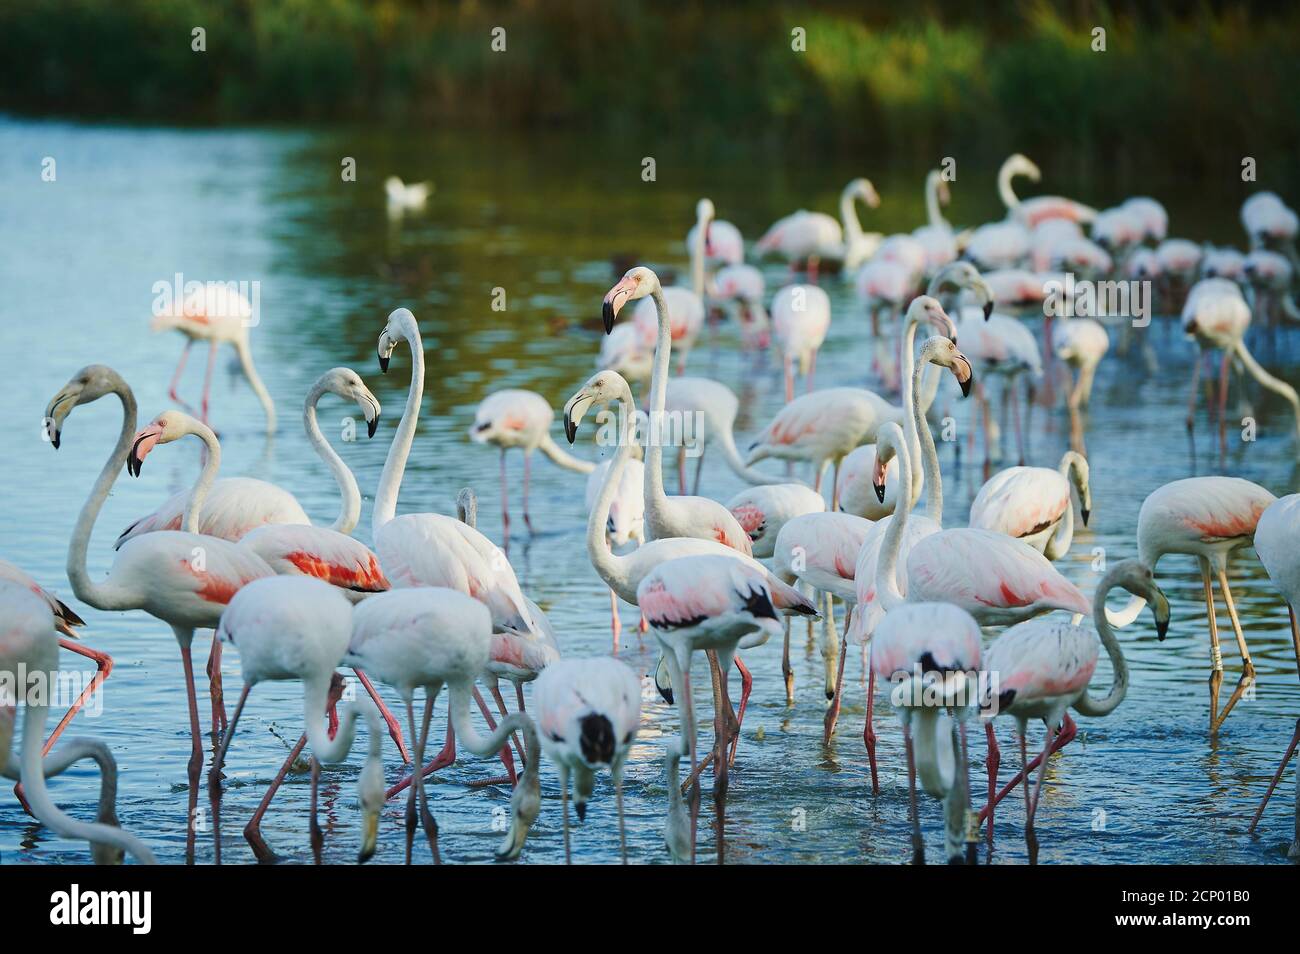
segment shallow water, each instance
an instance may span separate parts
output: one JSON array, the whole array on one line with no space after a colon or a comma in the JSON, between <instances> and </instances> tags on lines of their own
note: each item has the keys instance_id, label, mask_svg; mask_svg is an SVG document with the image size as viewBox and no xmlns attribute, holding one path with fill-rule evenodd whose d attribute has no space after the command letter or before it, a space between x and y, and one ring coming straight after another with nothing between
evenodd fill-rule
<instances>
[{"instance_id":1,"label":"shallow water","mask_svg":"<svg viewBox=\"0 0 1300 954\"><path fill-rule=\"evenodd\" d=\"M116 401L77 410L57 454L40 437L44 404L77 368L94 361L113 365L135 386L143 421L162 410L182 339L148 333L153 284L173 277L261 281L262 324L252 333L255 358L282 412L280 434L266 443L256 400L219 359L212 416L224 443L223 473L255 475L290 487L316 521L333 520L337 491L299 429L300 396L322 370L345 363L360 372L387 409L377 437L339 446L368 499L360 535L368 535L369 503L409 383L409 356L400 349L387 376L378 373L373 346L391 308L408 305L421 321L429 365L424 410L399 509L450 511L459 486L478 489L482 530L499 542L497 454L466 439L476 402L500 386L531 387L559 406L594 369L600 298L612 282L612 254L686 270L682 241L696 196L706 192L751 241L768 222L801 204L833 211L839 184L863 169L661 157L656 184L640 181L642 145L306 132L127 129L0 121L0 355L0 482L0 552L68 599L87 621L84 641L115 656L100 715L74 724L110 744L122 768L118 815L169 863L185 860L188 738L179 656L169 628L141 612L106 614L75 603L62 568L73 521L121 423ZM1300 703L1285 611L1250 551L1233 559L1235 594L1259 675L1256 697L1233 712L1217 742L1208 739L1208 639L1195 562L1166 557L1158 575L1174 606L1169 640L1157 644L1148 614L1121 636L1134 676L1127 701L1109 720L1080 720L1080 738L1050 765L1038 826L1042 862L1281 863L1291 837L1293 776L1289 773L1254 839L1244 829L1291 733ZM849 695L833 745L822 748L822 661L797 624L797 705L785 708L777 644L747 653L756 681L728 801L723 835L727 862L904 862L910 856L900 734L883 707L878 718L883 794L871 798L862 741L861 657L848 658ZM1162 483L1196 473L1235 473L1284 494L1298 485L1288 410L1258 399L1261 439L1233 445L1220 470L1202 409L1198 458L1191 458L1181 419L1193 349L1159 319L1148 331L1162 366L1152 375L1138 357L1109 356L1098 374L1088 432L1095 509L1061 569L1089 593L1095 547L1112 560L1135 555L1135 519L1143 497ZM533 469L533 539L516 535L509 552L524 589L547 610L571 656L609 652L608 594L585 557L583 479L538 460ZM254 689L226 766L222 861L251 862L241 829L302 726L298 687L270 682ZM466 786L498 773L497 762L467 757L428 784L445 861L488 861L508 788ZM645 683L642 730L627 767L627 828L632 861L663 862L663 744L678 720ZM115 533L195 477L198 453L184 446L156 450L139 481L122 477L103 510L91 548L91 573L108 570ZM1169 205L1175 233L1238 242L1238 193L1173 183L1112 187L1054 182L1053 187L1106 205L1130 191L1152 191ZM703 338L690 370L716 377L741 393L740 444L783 403L775 366L755 370L726 330L714 355ZM847 283L825 278L836 316L818 365L818 384L863 384L872 345ZM354 794L361 753L322 774L326 861L351 862L360 834ZM85 845L61 841L30 821L7 791L0 799L0 854L6 862L84 862ZM309 862L306 774L291 776L262 831L284 860ZM885 203L865 224L888 232L921 224L923 168L893 169L875 179ZM612 790L603 778L573 849L585 863L618 859ZM379 182L391 172L438 181L428 213L389 223ZM542 773L544 805L522 861L562 861L559 790L550 764ZM949 522L962 518L983 476L978 457L941 445ZM998 213L991 174L964 172L954 190L953 221L974 222ZM1030 428L1030 463L1054 465L1068 440L1064 416L1036 409ZM56 799L75 814L90 818L98 785L92 773L75 770L52 784ZM1019 797L999 807L997 863L1025 861ZM401 861L402 807L395 799L382 819L379 861ZM621 658L641 673L654 663L653 638L639 643L628 606ZM741 487L719 459L707 459L702 491L725 500ZM940 807L926 798L921 813L931 859L940 855ZM717 857L706 778L700 833L701 860ZM200 391L204 352L194 350L181 389L192 400ZM1222 610L1227 695L1235 684L1238 656ZM1005 780L1017 763L1010 723L1000 722ZM239 687L238 653L229 649L223 663L229 703ZM324 430L356 411L329 398L321 413ZM212 831L201 817L196 861L212 861ZM973 787L982 791L983 741L972 739ZM340 161L357 158L359 182L340 182ZM945 395L963 435L969 409ZM395 782L403 772L389 744L385 772ZM45 156L57 160L57 182L40 180ZM504 313L490 308L496 287L508 294ZM784 273L768 266L769 296ZM200 676L200 720L209 722ZM508 461L517 487L521 460Z\"/></svg>"}]
</instances>

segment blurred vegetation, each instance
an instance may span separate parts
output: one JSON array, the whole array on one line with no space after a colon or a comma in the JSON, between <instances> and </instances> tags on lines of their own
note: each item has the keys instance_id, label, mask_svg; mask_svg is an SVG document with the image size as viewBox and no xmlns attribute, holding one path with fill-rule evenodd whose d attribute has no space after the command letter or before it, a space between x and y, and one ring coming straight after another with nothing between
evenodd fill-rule
<instances>
[{"instance_id":1,"label":"blurred vegetation","mask_svg":"<svg viewBox=\"0 0 1300 954\"><path fill-rule=\"evenodd\" d=\"M1025 2L741 2L655 3L621 0L0 0L0 108L25 114L60 114L180 123L318 121L526 128L553 127L692 144L744 143L812 156L869 151L906 161L958 149L1000 157L1011 147L1061 163L1078 155L1139 169L1150 164L1202 172L1239 166L1241 156L1300 156L1300 7L1265 3ZM192 28L206 29L206 53L191 51ZM491 50L491 31L506 28L506 53ZM792 29L806 29L806 52L792 51ZM1092 50L1094 27L1106 29L1106 52Z\"/></svg>"}]
</instances>

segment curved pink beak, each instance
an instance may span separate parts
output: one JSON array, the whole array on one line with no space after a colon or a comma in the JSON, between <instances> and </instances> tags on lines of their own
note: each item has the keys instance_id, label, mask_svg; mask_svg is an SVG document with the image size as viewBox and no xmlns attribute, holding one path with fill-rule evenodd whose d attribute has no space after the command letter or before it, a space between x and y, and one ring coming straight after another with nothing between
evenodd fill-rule
<instances>
[{"instance_id":1,"label":"curved pink beak","mask_svg":"<svg viewBox=\"0 0 1300 954\"><path fill-rule=\"evenodd\" d=\"M152 423L136 433L127 461L127 471L131 476L139 477L144 459L158 442L164 432L161 425Z\"/></svg>"},{"instance_id":2,"label":"curved pink beak","mask_svg":"<svg viewBox=\"0 0 1300 954\"><path fill-rule=\"evenodd\" d=\"M608 335L612 330L616 318L623 305L629 300L636 288L636 282L632 279L624 277L612 287L603 299L602 310L605 331Z\"/></svg>"}]
</instances>

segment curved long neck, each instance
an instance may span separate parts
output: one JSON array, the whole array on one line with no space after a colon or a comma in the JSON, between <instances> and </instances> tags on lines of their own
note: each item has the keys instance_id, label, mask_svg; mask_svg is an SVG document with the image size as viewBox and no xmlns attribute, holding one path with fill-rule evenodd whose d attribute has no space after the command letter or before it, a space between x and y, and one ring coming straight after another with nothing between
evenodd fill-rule
<instances>
[{"instance_id":1,"label":"curved long neck","mask_svg":"<svg viewBox=\"0 0 1300 954\"><path fill-rule=\"evenodd\" d=\"M646 464L644 494L645 510L660 513L667 500L662 476L662 433L671 355L671 321L661 288L656 288L652 294L658 320L658 337L654 360L650 398L651 406L649 425L647 432Z\"/></svg>"},{"instance_id":2,"label":"curved long neck","mask_svg":"<svg viewBox=\"0 0 1300 954\"><path fill-rule=\"evenodd\" d=\"M139 839L111 824L102 822L88 823L79 821L64 814L51 800L45 785L46 769L42 756L44 729L48 708L43 704L27 704L24 720L21 777L26 796L34 815L52 830L66 838L87 840L93 846L104 845L130 854L143 864L155 864L156 860L150 849ZM115 783L110 782L108 772L102 778L100 816L104 818L103 799L106 794L111 800L115 795Z\"/></svg>"},{"instance_id":3,"label":"curved long neck","mask_svg":"<svg viewBox=\"0 0 1300 954\"><path fill-rule=\"evenodd\" d=\"M87 569L87 551L93 528L105 500L126 462L137 425L137 406L133 393L125 381L118 379L113 390L123 404L123 421L118 440L92 488L75 524L67 556L66 571L74 593L79 600L103 610L131 608L130 602L111 585L92 581Z\"/></svg>"},{"instance_id":4,"label":"curved long neck","mask_svg":"<svg viewBox=\"0 0 1300 954\"><path fill-rule=\"evenodd\" d=\"M1281 396L1292 406L1295 417L1298 438L1300 436L1300 396L1292 386L1286 382L1278 379L1267 372L1254 358L1246 347L1243 340L1237 340L1235 347L1236 352L1250 374L1265 388Z\"/></svg>"},{"instance_id":5,"label":"curved long neck","mask_svg":"<svg viewBox=\"0 0 1300 954\"><path fill-rule=\"evenodd\" d=\"M856 212L856 193L850 186L842 192L840 199L840 209L846 241L849 242L862 237L864 233Z\"/></svg>"},{"instance_id":6,"label":"curved long neck","mask_svg":"<svg viewBox=\"0 0 1300 954\"><path fill-rule=\"evenodd\" d=\"M886 612L902 604L905 600L897 581L897 570L902 540L911 506L910 498L901 494L896 502L894 512L887 528L881 546L881 553L877 560L875 585L881 606ZM896 456L899 466L899 486L908 487L911 477L911 467L905 447L896 449Z\"/></svg>"},{"instance_id":7,"label":"curved long neck","mask_svg":"<svg viewBox=\"0 0 1300 954\"><path fill-rule=\"evenodd\" d=\"M627 580L626 559L613 553L605 532L612 504L628 461L634 450L634 427L636 407L629 389L619 397L621 421L617 451L589 516L587 528L587 547L590 560L600 576L611 586L616 582L626 587Z\"/></svg>"},{"instance_id":8,"label":"curved long neck","mask_svg":"<svg viewBox=\"0 0 1300 954\"><path fill-rule=\"evenodd\" d=\"M1009 211L1013 210L1019 206L1020 201L1012 189L1013 170L1008 166L1004 165L999 171L998 178L998 191L1002 201Z\"/></svg>"},{"instance_id":9,"label":"curved long neck","mask_svg":"<svg viewBox=\"0 0 1300 954\"><path fill-rule=\"evenodd\" d=\"M1125 697L1129 679L1128 667L1124 655L1107 616L1106 601L1109 591L1115 586L1112 581L1104 578L1094 597L1094 622L1101 641L1112 664L1113 674L1112 684L1107 694L1099 698L1092 697L1086 687L1073 706L1080 713L1087 716L1105 716L1115 709Z\"/></svg>"},{"instance_id":10,"label":"curved long neck","mask_svg":"<svg viewBox=\"0 0 1300 954\"><path fill-rule=\"evenodd\" d=\"M313 756L322 764L340 762L347 758L355 739L357 718L364 714L368 715L364 707L351 704L342 707L339 713L339 724L334 737L330 739L326 724L330 673L323 676L304 680L304 711L305 731ZM371 724L370 729L372 733L380 731L375 724Z\"/></svg>"},{"instance_id":11,"label":"curved long neck","mask_svg":"<svg viewBox=\"0 0 1300 954\"><path fill-rule=\"evenodd\" d=\"M928 516L942 526L942 511L943 507L942 482L936 448L926 415L929 406L933 399L932 389L927 400L912 399L912 412L913 426L920 448L919 464L924 470L924 481L927 499ZM929 362L923 362L913 370L913 390L919 396L922 375ZM934 380L937 386L937 375Z\"/></svg>"},{"instance_id":12,"label":"curved long neck","mask_svg":"<svg viewBox=\"0 0 1300 954\"><path fill-rule=\"evenodd\" d=\"M354 475L322 433L317 420L317 404L326 390L317 384L310 392L304 405L303 418L304 429L311 444L319 456L328 465L340 492L340 511L330 529L349 535L359 522L361 511L361 495Z\"/></svg>"},{"instance_id":13,"label":"curved long neck","mask_svg":"<svg viewBox=\"0 0 1300 954\"><path fill-rule=\"evenodd\" d=\"M920 460L920 445L913 407L917 392L918 381L915 377L915 367L914 344L918 322L909 318L904 332L900 362L901 398L903 411L902 424L907 443L908 450L912 460ZM910 492L912 505L919 497L923 473L917 467L913 471Z\"/></svg>"},{"instance_id":14,"label":"curved long neck","mask_svg":"<svg viewBox=\"0 0 1300 954\"><path fill-rule=\"evenodd\" d=\"M706 232L709 223L707 219L701 217L697 221L694 238L690 252L691 258L692 289L703 303L705 295L705 264Z\"/></svg>"},{"instance_id":15,"label":"curved long neck","mask_svg":"<svg viewBox=\"0 0 1300 954\"><path fill-rule=\"evenodd\" d=\"M804 482L796 478L766 474L746 465L737 448L732 427L728 426L712 434L710 440L719 447L727 465L738 477L752 485L770 485L792 483L804 484Z\"/></svg>"},{"instance_id":16,"label":"curved long neck","mask_svg":"<svg viewBox=\"0 0 1300 954\"><path fill-rule=\"evenodd\" d=\"M254 366L249 345L246 341L236 341L235 346L242 370L251 387L264 409L266 420L266 432L271 435L276 429L277 418L273 400Z\"/></svg>"},{"instance_id":17,"label":"curved long neck","mask_svg":"<svg viewBox=\"0 0 1300 954\"><path fill-rule=\"evenodd\" d=\"M202 468L189 496L182 520L182 527L186 532L198 534L202 508L216 479L221 459L221 449L215 434L205 426L200 430L195 430L190 432L202 440L206 448Z\"/></svg>"},{"instance_id":18,"label":"curved long neck","mask_svg":"<svg viewBox=\"0 0 1300 954\"><path fill-rule=\"evenodd\" d=\"M1073 501L1067 498L1067 506L1062 519L1046 546L1044 551L1049 560L1057 560L1067 552L1072 542L1074 527ZM1084 459L1076 452L1071 450L1064 454L1058 468L1058 472L1079 496L1082 504L1082 470Z\"/></svg>"},{"instance_id":19,"label":"curved long neck","mask_svg":"<svg viewBox=\"0 0 1300 954\"><path fill-rule=\"evenodd\" d=\"M412 354L412 375L406 404L387 457L372 507L372 537L380 528L394 517L399 490L417 426L424 385L425 364L421 338L417 328L405 328L404 333Z\"/></svg>"},{"instance_id":20,"label":"curved long neck","mask_svg":"<svg viewBox=\"0 0 1300 954\"><path fill-rule=\"evenodd\" d=\"M573 456L561 448L547 433L543 437L538 449L551 461L562 468L577 473L588 474L595 470L596 464Z\"/></svg>"}]
</instances>

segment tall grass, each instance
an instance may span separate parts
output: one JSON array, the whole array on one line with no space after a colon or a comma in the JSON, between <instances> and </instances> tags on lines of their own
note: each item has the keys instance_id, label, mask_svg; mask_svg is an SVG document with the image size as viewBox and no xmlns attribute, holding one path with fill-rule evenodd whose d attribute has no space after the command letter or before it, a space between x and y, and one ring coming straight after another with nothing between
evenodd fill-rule
<instances>
[{"instance_id":1,"label":"tall grass","mask_svg":"<svg viewBox=\"0 0 1300 954\"><path fill-rule=\"evenodd\" d=\"M1002 155L1010 145L1041 156L1112 155L1116 163L1203 171L1234 167L1243 155L1299 156L1300 12L1251 3L1201 3L1169 12L1155 4L1075 2L1067 6L1042 2L945 3L929 0L876 4L837 2L808 5L768 2L650 3L639 0L478 0L0 0L0 108L26 113L118 117L188 123L307 120L568 128L596 133L695 141L769 142L793 153L864 152L906 158L943 155L949 150ZM506 53L490 50L491 29L506 28ZM205 28L207 52L191 51L192 28ZM807 52L792 51L791 30L806 30ZM1093 52L1091 30L1106 29L1106 52Z\"/></svg>"}]
</instances>

